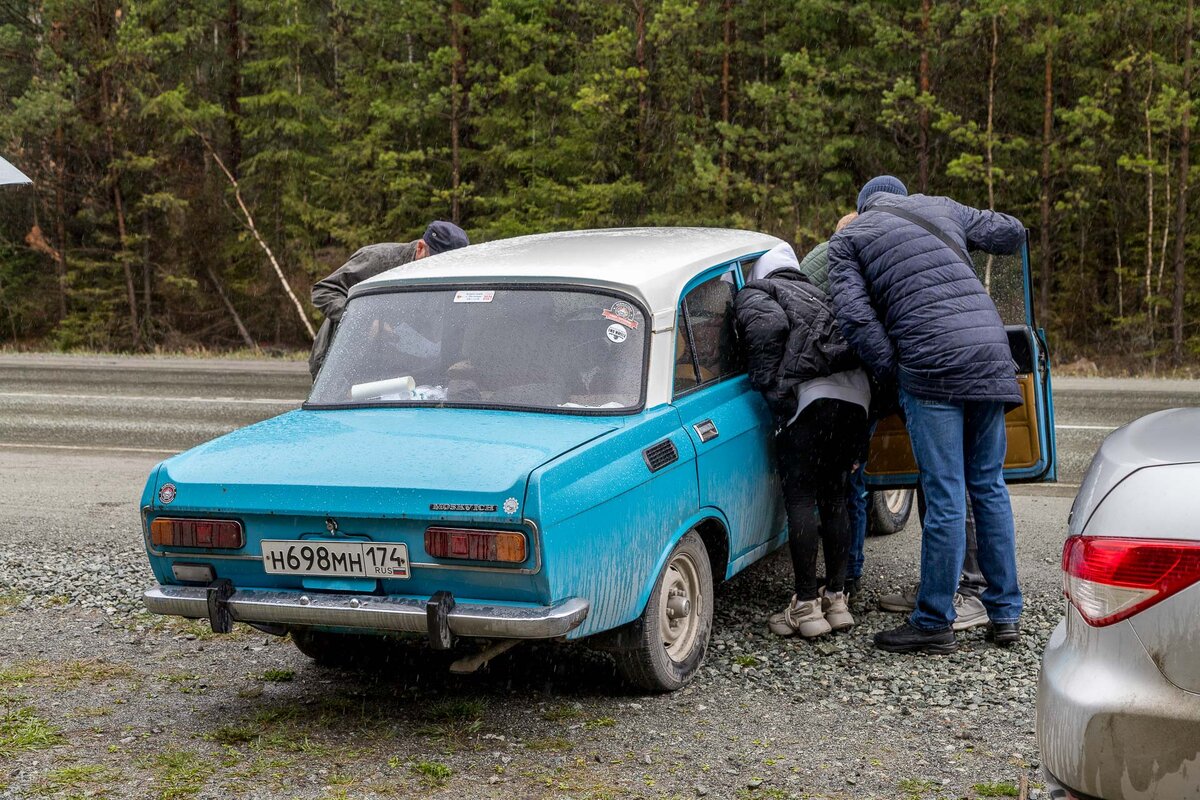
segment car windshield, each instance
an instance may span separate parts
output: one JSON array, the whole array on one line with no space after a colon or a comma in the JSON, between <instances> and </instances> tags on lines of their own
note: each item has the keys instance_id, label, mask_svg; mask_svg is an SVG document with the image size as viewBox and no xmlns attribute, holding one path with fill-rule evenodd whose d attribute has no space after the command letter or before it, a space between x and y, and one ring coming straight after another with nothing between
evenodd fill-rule
<instances>
[{"instance_id":1,"label":"car windshield","mask_svg":"<svg viewBox=\"0 0 1200 800\"><path fill-rule=\"evenodd\" d=\"M434 405L508 407L561 411L616 413L638 407L642 401L643 366L647 328L642 311L635 304L595 291L499 287L388 292L355 297L347 306L326 359L311 392L308 407L360 405Z\"/></svg>"}]
</instances>

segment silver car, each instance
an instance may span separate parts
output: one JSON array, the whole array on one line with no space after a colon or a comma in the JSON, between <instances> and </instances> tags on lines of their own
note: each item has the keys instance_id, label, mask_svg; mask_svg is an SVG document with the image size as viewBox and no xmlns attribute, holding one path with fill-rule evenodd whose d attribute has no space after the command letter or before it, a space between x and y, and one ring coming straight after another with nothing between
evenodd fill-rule
<instances>
[{"instance_id":1,"label":"silver car","mask_svg":"<svg viewBox=\"0 0 1200 800\"><path fill-rule=\"evenodd\" d=\"M1149 798L1200 798L1200 408L1164 410L1144 417L1111 434L1094 457L1073 505L1063 556L1064 589L1068 602L1064 619L1055 629L1044 652L1037 701L1037 736L1050 797L1113 800Z\"/></svg>"}]
</instances>

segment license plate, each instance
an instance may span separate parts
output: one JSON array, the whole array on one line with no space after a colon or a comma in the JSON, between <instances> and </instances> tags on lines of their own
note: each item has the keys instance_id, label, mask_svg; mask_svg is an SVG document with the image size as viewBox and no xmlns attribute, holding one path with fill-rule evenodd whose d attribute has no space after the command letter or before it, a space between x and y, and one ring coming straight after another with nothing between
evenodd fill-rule
<instances>
[{"instance_id":1,"label":"license plate","mask_svg":"<svg viewBox=\"0 0 1200 800\"><path fill-rule=\"evenodd\" d=\"M410 577L407 548L406 544L388 544L368 542L337 542L314 540L265 540L261 543L264 568L268 574L278 574L399 579Z\"/></svg>"}]
</instances>

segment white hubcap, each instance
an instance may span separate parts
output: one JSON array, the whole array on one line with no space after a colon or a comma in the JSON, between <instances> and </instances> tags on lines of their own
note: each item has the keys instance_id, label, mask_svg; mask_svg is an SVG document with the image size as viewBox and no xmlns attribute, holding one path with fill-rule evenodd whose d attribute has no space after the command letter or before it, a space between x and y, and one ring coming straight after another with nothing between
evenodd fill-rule
<instances>
[{"instance_id":1,"label":"white hubcap","mask_svg":"<svg viewBox=\"0 0 1200 800\"><path fill-rule=\"evenodd\" d=\"M907 500L907 489L897 489L893 490L887 490L884 497L885 503L889 511L893 514L899 514L903 509Z\"/></svg>"},{"instance_id":2,"label":"white hubcap","mask_svg":"<svg viewBox=\"0 0 1200 800\"><path fill-rule=\"evenodd\" d=\"M686 553L679 553L672 558L666 569L659 596L660 620L660 631L667 655L677 662L687 657L693 646L698 632L702 606L705 601L701 593L701 585L696 564Z\"/></svg>"}]
</instances>

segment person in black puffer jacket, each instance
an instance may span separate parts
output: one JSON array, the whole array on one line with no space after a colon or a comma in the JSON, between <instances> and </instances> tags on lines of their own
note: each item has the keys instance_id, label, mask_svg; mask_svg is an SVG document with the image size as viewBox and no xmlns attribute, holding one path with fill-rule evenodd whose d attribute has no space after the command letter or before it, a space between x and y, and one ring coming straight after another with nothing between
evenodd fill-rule
<instances>
[{"instance_id":1,"label":"person in black puffer jacket","mask_svg":"<svg viewBox=\"0 0 1200 800\"><path fill-rule=\"evenodd\" d=\"M859 454L865 451L870 388L859 360L838 330L828 296L802 275L791 245L781 244L762 256L735 301L735 319L747 362L750 382L764 397L780 425L776 451L786 504L790 546L795 578L795 593L785 609L769 618L769 630L780 635L801 634L805 639L854 626L843 587L851 535L845 499L848 477ZM816 561L819 542L824 545L826 586L817 586Z\"/></svg>"},{"instance_id":2,"label":"person in black puffer jacket","mask_svg":"<svg viewBox=\"0 0 1200 800\"><path fill-rule=\"evenodd\" d=\"M858 197L859 218L832 238L829 249L830 291L840 327L850 344L879 379L896 381L927 503L922 539L921 582L914 611L905 626L876 635L876 645L892 652L951 652L958 646L952 626L955 616L953 602L966 545L964 497L969 497L975 516L979 564L988 585L980 597L990 620L989 635L1002 645L1017 641L1022 600L1017 580L1013 518L1003 475L1006 409L1022 403L1006 333L996 308L964 251L974 249L996 254L1016 253L1025 241L1025 228L1014 217L964 206L949 198L908 194L903 184L892 176L881 176L866 183Z\"/></svg>"}]
</instances>

